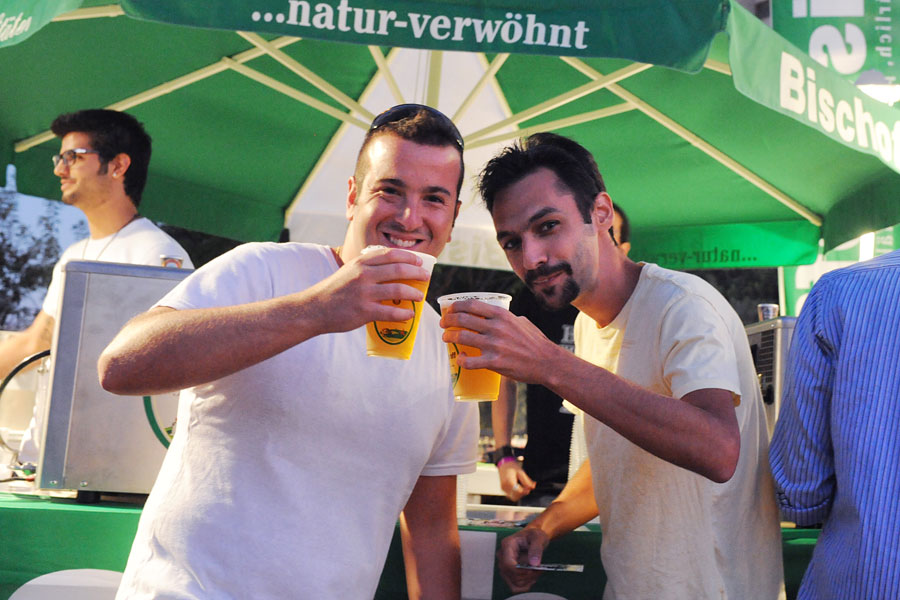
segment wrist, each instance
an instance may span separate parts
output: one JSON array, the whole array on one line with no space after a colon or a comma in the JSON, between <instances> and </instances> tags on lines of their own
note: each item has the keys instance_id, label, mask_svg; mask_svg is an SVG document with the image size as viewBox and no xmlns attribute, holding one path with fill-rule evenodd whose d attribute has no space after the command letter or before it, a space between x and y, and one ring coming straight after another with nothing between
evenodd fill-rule
<instances>
[{"instance_id":1,"label":"wrist","mask_svg":"<svg viewBox=\"0 0 900 600\"><path fill-rule=\"evenodd\" d=\"M516 462L518 460L513 456L505 456L499 459L494 463L498 468L508 463L512 462Z\"/></svg>"},{"instance_id":2,"label":"wrist","mask_svg":"<svg viewBox=\"0 0 900 600\"><path fill-rule=\"evenodd\" d=\"M511 445L507 444L494 450L492 454L492 458L495 465L499 467L502 464L516 459L515 453Z\"/></svg>"},{"instance_id":3,"label":"wrist","mask_svg":"<svg viewBox=\"0 0 900 600\"><path fill-rule=\"evenodd\" d=\"M546 541L548 542L556 537L555 525L552 518L544 517L542 512L522 529L530 529L535 530L545 537Z\"/></svg>"}]
</instances>

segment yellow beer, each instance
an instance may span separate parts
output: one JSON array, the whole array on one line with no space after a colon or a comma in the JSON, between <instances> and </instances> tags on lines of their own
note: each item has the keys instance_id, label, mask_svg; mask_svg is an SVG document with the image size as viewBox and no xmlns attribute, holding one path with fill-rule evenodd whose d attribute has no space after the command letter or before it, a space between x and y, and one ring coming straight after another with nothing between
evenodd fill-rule
<instances>
[{"instance_id":1,"label":"yellow beer","mask_svg":"<svg viewBox=\"0 0 900 600\"><path fill-rule=\"evenodd\" d=\"M427 292L430 281L410 280L400 280L399 282L412 286L421 291L423 295L423 301L415 302L408 300L385 300L382 304L412 309L415 313L412 319L400 322L382 321L374 321L366 324L366 347L367 355L406 360L410 358L412 353L419 323L425 303L424 298ZM422 267L430 272L433 267L435 260L435 256L416 252L412 252L422 258L423 262Z\"/></svg>"},{"instance_id":2,"label":"yellow beer","mask_svg":"<svg viewBox=\"0 0 900 600\"><path fill-rule=\"evenodd\" d=\"M456 358L460 353L464 353L468 356L480 356L481 352L476 348L460 344L451 343L447 345L453 383L454 396L457 401L492 401L497 399L499 391L500 375L488 369L465 369L457 365Z\"/></svg>"},{"instance_id":3,"label":"yellow beer","mask_svg":"<svg viewBox=\"0 0 900 600\"><path fill-rule=\"evenodd\" d=\"M481 351L476 348L462 344L448 343L447 346L452 378L454 396L457 401L495 401L499 395L500 374L488 369L466 369L459 366L456 359L461 352L469 356L481 356ZM437 298L443 314L445 308L457 301L474 299L508 309L511 297L505 294L473 292L467 293L453 294Z\"/></svg>"}]
</instances>

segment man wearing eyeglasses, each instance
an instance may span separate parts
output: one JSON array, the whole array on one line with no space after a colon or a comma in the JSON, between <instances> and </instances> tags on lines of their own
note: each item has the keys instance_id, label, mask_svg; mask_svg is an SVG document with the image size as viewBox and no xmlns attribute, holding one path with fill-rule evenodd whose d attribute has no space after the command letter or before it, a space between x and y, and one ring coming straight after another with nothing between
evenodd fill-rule
<instances>
[{"instance_id":1,"label":"man wearing eyeglasses","mask_svg":"<svg viewBox=\"0 0 900 600\"><path fill-rule=\"evenodd\" d=\"M72 260L93 260L159 266L161 255L182 258L184 268L192 268L188 254L178 243L149 220L140 217L137 211L146 179L151 152L151 140L141 124L132 116L117 111L96 109L64 114L54 120L50 128L61 140L60 153L53 156L54 174L60 178L61 201L80 209L87 219L90 236L73 244L64 251L54 268L50 285L41 309L28 329L0 344L0 375L5 375L24 359L50 348L55 323L60 307L63 265ZM18 458L21 463L37 463L43 408L37 405L30 425L24 436Z\"/></svg>"},{"instance_id":2,"label":"man wearing eyeglasses","mask_svg":"<svg viewBox=\"0 0 900 600\"><path fill-rule=\"evenodd\" d=\"M451 237L463 173L461 136L446 116L422 105L401 105L379 115L369 129L347 188L346 213L349 223L343 245L337 248L305 243L253 243L243 245L200 268L149 311L129 322L102 355L98 366L102 385L112 392L129 395L182 390L176 435L145 507L119 591L119 598L191 597L372 599L399 516L410 598L460 598L460 559L455 500L457 474L475 471L478 425L476 406L454 402L436 311L425 305L411 359L397 360L366 356L364 324L376 320L401 321L413 317L410 309L382 304L387 299L421 300L421 292L397 280L428 278L413 250L437 256ZM362 254L370 244L386 248Z\"/></svg>"}]
</instances>

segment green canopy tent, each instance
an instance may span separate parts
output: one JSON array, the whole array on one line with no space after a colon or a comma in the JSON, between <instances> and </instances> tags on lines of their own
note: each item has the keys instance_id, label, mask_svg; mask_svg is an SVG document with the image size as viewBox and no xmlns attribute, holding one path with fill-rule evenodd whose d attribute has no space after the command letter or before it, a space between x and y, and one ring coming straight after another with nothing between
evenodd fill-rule
<instances>
[{"instance_id":1,"label":"green canopy tent","mask_svg":"<svg viewBox=\"0 0 900 600\"><path fill-rule=\"evenodd\" d=\"M141 212L155 220L241 240L276 239L286 226L295 240L339 243L343 229L344 197L358 142L373 114L395 103L419 100L453 115L466 139L468 175L476 173L488 156L520 134L549 129L576 138L595 154L614 200L626 208L633 223L633 256L677 268L792 265L813 262L822 236L828 249L861 233L900 222L896 192L900 176L900 112L869 99L797 50L742 9L726 0L594 2L557 1L550 8L529 0L428 2L340 0L235 0L201 4L168 0L126 0L119 3L13 0L0 22L0 162L17 165L20 192L53 198L59 193L48 159L59 148L47 126L58 113L101 105L128 111L144 122L154 139L154 158ZM489 218L473 194L468 176L463 211L441 263L508 268L494 241Z\"/></svg>"}]
</instances>

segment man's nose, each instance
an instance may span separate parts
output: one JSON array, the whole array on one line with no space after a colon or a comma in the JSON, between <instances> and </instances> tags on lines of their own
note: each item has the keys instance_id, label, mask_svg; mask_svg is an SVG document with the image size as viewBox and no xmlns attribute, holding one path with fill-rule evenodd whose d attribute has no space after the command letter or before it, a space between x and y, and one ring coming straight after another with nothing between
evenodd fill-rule
<instances>
[{"instance_id":1,"label":"man's nose","mask_svg":"<svg viewBox=\"0 0 900 600\"><path fill-rule=\"evenodd\" d=\"M547 262L546 252L542 243L528 238L522 240L522 245L523 267L527 270L533 270Z\"/></svg>"},{"instance_id":2,"label":"man's nose","mask_svg":"<svg viewBox=\"0 0 900 600\"><path fill-rule=\"evenodd\" d=\"M420 202L416 199L409 199L399 207L396 219L406 230L414 230L420 227L422 223Z\"/></svg>"}]
</instances>

